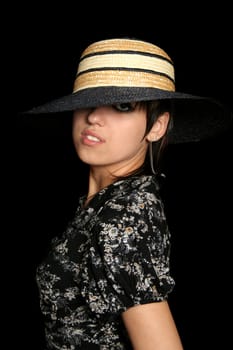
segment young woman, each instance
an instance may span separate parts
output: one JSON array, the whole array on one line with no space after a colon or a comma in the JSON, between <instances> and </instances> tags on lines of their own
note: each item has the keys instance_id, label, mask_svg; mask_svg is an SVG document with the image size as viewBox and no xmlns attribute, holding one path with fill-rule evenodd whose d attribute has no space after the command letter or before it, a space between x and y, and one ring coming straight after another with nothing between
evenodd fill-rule
<instances>
[{"instance_id":1,"label":"young woman","mask_svg":"<svg viewBox=\"0 0 233 350\"><path fill-rule=\"evenodd\" d=\"M120 350L124 349L147 350L179 350L184 349L169 307L168 298L176 282L170 272L170 234L159 190L159 162L164 148L168 142L179 142L194 141L214 134L227 126L232 118L221 105L211 99L175 92L174 69L171 59L163 50L151 43L133 39L125 38L103 40L90 45L82 54L72 94L32 109L28 113L38 114L71 111L73 120L72 129L73 143L78 156L89 168L89 184L85 195L80 198L75 215L62 236L53 239L50 253L37 269L37 278L41 301L41 309L44 316L47 349L83 349Z\"/></svg>"}]
</instances>

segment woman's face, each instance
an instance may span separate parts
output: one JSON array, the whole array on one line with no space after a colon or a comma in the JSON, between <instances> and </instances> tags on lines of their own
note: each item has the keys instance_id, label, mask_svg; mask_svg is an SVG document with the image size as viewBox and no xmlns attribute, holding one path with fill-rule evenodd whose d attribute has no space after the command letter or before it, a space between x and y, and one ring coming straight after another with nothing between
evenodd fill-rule
<instances>
[{"instance_id":1,"label":"woman's face","mask_svg":"<svg viewBox=\"0 0 233 350\"><path fill-rule=\"evenodd\" d=\"M80 159L92 167L105 167L112 172L122 175L139 167L144 161L148 145L144 136L146 127L146 110L141 108L137 104L124 103L111 106L103 106L96 108L75 110L73 118L73 129L72 133L74 145L77 153Z\"/></svg>"}]
</instances>

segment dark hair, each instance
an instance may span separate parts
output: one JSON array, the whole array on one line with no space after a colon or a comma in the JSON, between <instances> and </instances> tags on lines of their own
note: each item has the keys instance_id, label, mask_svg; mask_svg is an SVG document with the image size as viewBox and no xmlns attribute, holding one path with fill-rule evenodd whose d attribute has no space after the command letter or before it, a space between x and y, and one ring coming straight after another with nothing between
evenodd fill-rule
<instances>
[{"instance_id":1,"label":"dark hair","mask_svg":"<svg viewBox=\"0 0 233 350\"><path fill-rule=\"evenodd\" d=\"M168 143L168 136L169 132L172 128L173 124L173 105L171 100L158 100L146 102L147 118L147 124L146 128L145 135L150 131L154 123L160 115L166 112L170 113L170 117L167 129L165 133L162 138L155 142L152 142L151 146L148 149L143 167L143 172L146 174L150 174L154 173L159 174L161 169L160 168L162 156Z\"/></svg>"},{"instance_id":2,"label":"dark hair","mask_svg":"<svg viewBox=\"0 0 233 350\"><path fill-rule=\"evenodd\" d=\"M151 143L148 148L144 163L138 168L126 176L129 176L143 174L147 175L158 174L158 176L161 172L161 164L162 156L164 152L168 142L168 134L172 127L173 123L173 105L171 100L157 100L153 101L148 101L138 102L138 107L146 110L147 120L146 128L144 136L146 136L149 132L153 126L158 117L167 111L170 115L170 118L166 132L160 140Z\"/></svg>"}]
</instances>

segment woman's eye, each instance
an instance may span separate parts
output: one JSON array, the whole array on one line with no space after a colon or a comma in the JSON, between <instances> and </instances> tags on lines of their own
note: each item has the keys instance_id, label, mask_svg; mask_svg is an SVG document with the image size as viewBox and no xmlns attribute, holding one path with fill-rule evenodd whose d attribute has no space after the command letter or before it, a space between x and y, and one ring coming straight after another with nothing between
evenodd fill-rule
<instances>
[{"instance_id":1,"label":"woman's eye","mask_svg":"<svg viewBox=\"0 0 233 350\"><path fill-rule=\"evenodd\" d=\"M122 112L129 112L134 110L135 109L135 105L137 104L133 103L117 103L119 104L114 104L112 107L116 110Z\"/></svg>"}]
</instances>

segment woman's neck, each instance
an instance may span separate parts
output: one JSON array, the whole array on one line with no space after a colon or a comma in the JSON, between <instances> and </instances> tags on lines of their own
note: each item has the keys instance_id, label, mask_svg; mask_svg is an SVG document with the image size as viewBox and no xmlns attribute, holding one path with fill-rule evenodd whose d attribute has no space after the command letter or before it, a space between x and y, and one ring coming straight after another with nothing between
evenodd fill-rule
<instances>
[{"instance_id":1,"label":"woman's neck","mask_svg":"<svg viewBox=\"0 0 233 350\"><path fill-rule=\"evenodd\" d=\"M114 182L116 178L110 175L108 171L107 173L105 172L99 171L91 169L89 175L89 180L88 191L86 200L85 205L89 204L88 203L95 195L97 193L104 188L108 186Z\"/></svg>"}]
</instances>

